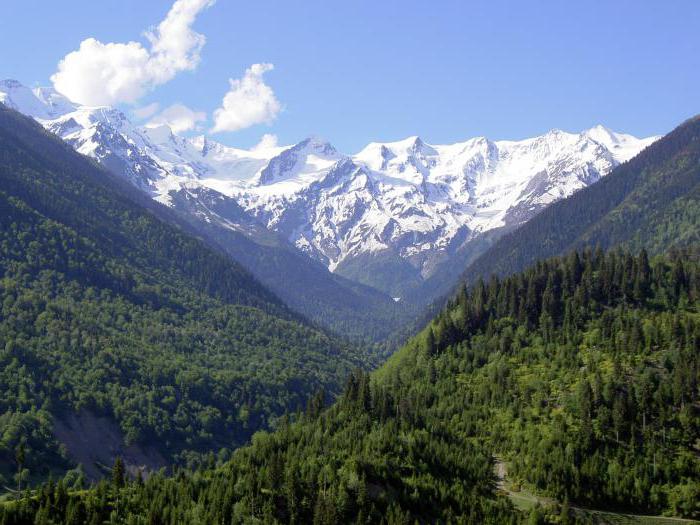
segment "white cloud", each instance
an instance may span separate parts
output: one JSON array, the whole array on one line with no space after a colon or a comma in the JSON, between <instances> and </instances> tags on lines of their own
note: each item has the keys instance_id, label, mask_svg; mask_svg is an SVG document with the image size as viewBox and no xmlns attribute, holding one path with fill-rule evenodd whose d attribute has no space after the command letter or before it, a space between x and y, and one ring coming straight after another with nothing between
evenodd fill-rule
<instances>
[{"instance_id":1,"label":"white cloud","mask_svg":"<svg viewBox=\"0 0 700 525\"><path fill-rule=\"evenodd\" d=\"M262 136L260 140L252 149L255 150L262 150L274 148L278 146L278 137L273 134L266 133Z\"/></svg>"},{"instance_id":2,"label":"white cloud","mask_svg":"<svg viewBox=\"0 0 700 525\"><path fill-rule=\"evenodd\" d=\"M88 38L81 43L79 49L68 54L59 62L57 71L51 78L55 88L71 100L87 105L111 105L119 103L134 103L146 93L155 87L169 81L178 73L196 68L200 60L200 52L206 41L204 36L193 31L191 27L200 11L214 4L215 0L176 0L164 20L155 28L145 34L150 44L150 50L138 42L118 43L103 43L94 38Z\"/></svg>"},{"instance_id":3,"label":"white cloud","mask_svg":"<svg viewBox=\"0 0 700 525\"><path fill-rule=\"evenodd\" d=\"M160 104L158 102L155 102L139 108L136 108L131 111L136 118L140 120L146 119L157 113L160 108Z\"/></svg>"},{"instance_id":4,"label":"white cloud","mask_svg":"<svg viewBox=\"0 0 700 525\"><path fill-rule=\"evenodd\" d=\"M247 69L243 79L230 79L230 89L224 97L221 107L214 112L214 126L211 131L215 133L227 131L237 131L261 123L271 123L276 117L282 108L273 91L263 80L264 73L272 70L274 66L270 64L254 64Z\"/></svg>"},{"instance_id":5,"label":"white cloud","mask_svg":"<svg viewBox=\"0 0 700 525\"><path fill-rule=\"evenodd\" d=\"M181 104L174 104L161 112L148 122L147 126L152 127L162 125L168 125L175 134L195 129L197 129L199 123L206 121L207 118L204 112L195 111Z\"/></svg>"}]
</instances>

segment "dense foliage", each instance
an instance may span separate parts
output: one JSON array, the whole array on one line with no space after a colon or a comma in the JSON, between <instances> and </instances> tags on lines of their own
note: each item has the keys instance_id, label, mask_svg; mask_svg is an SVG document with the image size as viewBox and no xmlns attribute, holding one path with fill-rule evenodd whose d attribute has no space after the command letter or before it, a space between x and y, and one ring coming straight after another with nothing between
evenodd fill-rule
<instances>
[{"instance_id":1,"label":"dense foliage","mask_svg":"<svg viewBox=\"0 0 700 525\"><path fill-rule=\"evenodd\" d=\"M493 491L491 458L486 448L478 443L463 442L449 429L455 423L441 420L438 413L418 414L419 406L393 398L388 389L377 390L370 386L369 376L359 371L351 376L343 396L331 409L324 411L322 397L313 398L297 423L283 423L275 433L255 435L251 446L238 450L232 461L219 469L192 473L182 471L173 477L153 476L144 482L140 479L118 484L103 482L86 492L69 491L65 483L44 486L38 498L0 506L0 523L101 523L107 520L126 523L300 523L328 524L343 523L370 523L409 524L415 516L427 522L460 518L458 522L494 524L515 523L518 517L505 499L496 499Z\"/></svg>"},{"instance_id":2,"label":"dense foliage","mask_svg":"<svg viewBox=\"0 0 700 525\"><path fill-rule=\"evenodd\" d=\"M0 105L0 485L15 484L16 450L21 446L27 450L22 468L37 476L69 466L65 446L54 439L54 425L77 413L116 420L126 442L152 446L168 460L188 464L204 452L237 446L278 417L302 405L321 386L334 392L352 369L365 363L353 351L308 324L227 257L155 216L168 213L44 132L38 125ZM99 449L103 444L92 441L82 445Z\"/></svg>"},{"instance_id":3,"label":"dense foliage","mask_svg":"<svg viewBox=\"0 0 700 525\"><path fill-rule=\"evenodd\" d=\"M491 523L540 522L539 510L523 516L494 492L494 454L507 460L511 475L535 490L572 502L689 516L699 516L700 460L697 455L700 366L700 268L697 251L684 251L650 262L645 251L637 255L588 251L541 262L524 273L464 289L426 330L407 345L373 377L357 372L350 376L340 400L323 411L323 395L315 396L295 422L284 422L276 432L256 434L251 445L235 452L231 461L216 469L131 481L105 482L84 494L48 486L40 498L4 506L6 524L39 518L60 523L95 522L109 518L126 523L241 523L253 521L295 523L387 523L440 522Z\"/></svg>"},{"instance_id":4,"label":"dense foliage","mask_svg":"<svg viewBox=\"0 0 700 525\"><path fill-rule=\"evenodd\" d=\"M199 232L219 245L235 260L239 262L292 308L341 337L365 345L377 345L379 354L388 336L417 314L417 307L410 304L396 303L388 296L374 289L330 272L320 263L311 259L277 237L270 239L248 238L243 234L184 213L183 218L188 220ZM273 236L272 232L266 231L266 236Z\"/></svg>"},{"instance_id":5,"label":"dense foliage","mask_svg":"<svg viewBox=\"0 0 700 525\"><path fill-rule=\"evenodd\" d=\"M511 461L511 470L526 483L557 498L597 505L624 507L650 512L668 511L697 517L700 513L700 460L698 456L700 381L700 276L697 251L680 251L650 267L645 251L636 258L626 253L587 252L540 263L526 272L501 281L479 282L469 294L464 290L427 330L419 347L435 358L436 376L453 378L439 395L456 413L461 405L479 405L486 415L479 426L495 449ZM402 369L415 370L420 362L419 352L407 355Z\"/></svg>"}]
</instances>

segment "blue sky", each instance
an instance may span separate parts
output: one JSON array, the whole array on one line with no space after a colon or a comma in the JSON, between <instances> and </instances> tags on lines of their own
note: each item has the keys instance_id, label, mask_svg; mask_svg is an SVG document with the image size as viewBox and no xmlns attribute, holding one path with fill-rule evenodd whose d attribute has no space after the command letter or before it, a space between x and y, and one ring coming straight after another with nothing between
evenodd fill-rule
<instances>
[{"instance_id":1,"label":"blue sky","mask_svg":"<svg viewBox=\"0 0 700 525\"><path fill-rule=\"evenodd\" d=\"M228 125L236 130L216 134L217 139L232 145L253 146L265 132L276 135L281 143L292 143L314 133L328 139L343 151L354 152L371 140L389 141L417 134L432 143L448 143L483 134L494 139L519 139L552 129L580 130L599 123L640 136L663 133L700 109L700 1L567 1L322 1L258 0L251 2L220 0L198 13L191 30L206 37L196 69L181 71L123 107L129 110L157 102L162 109L179 102L208 117L196 125L209 131L213 125L212 116L230 87L229 79L241 79L252 64L275 64L259 78L273 93L280 107L269 114L271 123ZM0 77L17 79L29 85L48 85L61 59L90 37L104 43L136 41L149 48L143 32L163 21L175 0L61 0L24 0L5 3L0 21Z\"/></svg>"}]
</instances>

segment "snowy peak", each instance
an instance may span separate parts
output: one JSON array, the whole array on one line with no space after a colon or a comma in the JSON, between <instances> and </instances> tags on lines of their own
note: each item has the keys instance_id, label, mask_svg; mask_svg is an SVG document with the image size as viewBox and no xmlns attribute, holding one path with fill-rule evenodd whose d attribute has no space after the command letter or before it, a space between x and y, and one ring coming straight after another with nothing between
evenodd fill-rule
<instances>
[{"instance_id":1,"label":"snowy peak","mask_svg":"<svg viewBox=\"0 0 700 525\"><path fill-rule=\"evenodd\" d=\"M291 148L297 151L303 151L330 158L331 157L338 157L339 153L329 142L322 138L317 136L311 136Z\"/></svg>"},{"instance_id":2,"label":"snowy peak","mask_svg":"<svg viewBox=\"0 0 700 525\"><path fill-rule=\"evenodd\" d=\"M8 79L0 82L0 101L7 106L33 118L46 120L55 118L75 110L77 106L51 88L37 88L32 90L15 80Z\"/></svg>"},{"instance_id":3,"label":"snowy peak","mask_svg":"<svg viewBox=\"0 0 700 525\"><path fill-rule=\"evenodd\" d=\"M42 87L38 87L33 90L34 95L45 105L49 114L53 118L75 111L79 107L69 100L69 99L52 88Z\"/></svg>"},{"instance_id":4,"label":"snowy peak","mask_svg":"<svg viewBox=\"0 0 700 525\"><path fill-rule=\"evenodd\" d=\"M483 136L448 145L429 144L416 135L399 141L371 143L354 156L341 154L325 139L310 137L292 146L240 149L220 144L204 136L189 138L178 136L168 127L135 127L124 113L115 108L76 106L52 89L29 89L14 80L0 83L0 102L35 118L81 153L93 158L149 194L155 200L206 221L248 233L255 224L281 236L310 257L341 273L352 267L363 266L368 259L386 261L387 267L379 273L393 273L386 268L410 267L423 279L442 261L448 260L460 246L494 229L514 227L530 219L547 206L597 181L658 138L639 139L599 125L575 134L555 129L539 136L517 141L493 141Z\"/></svg>"},{"instance_id":5,"label":"snowy peak","mask_svg":"<svg viewBox=\"0 0 700 525\"><path fill-rule=\"evenodd\" d=\"M316 180L330 169L339 161L344 158L330 143L317 137L310 137L289 148L285 149L279 154L270 160L266 167L262 170L258 178L258 185L269 185L274 183L283 182L302 184L307 184Z\"/></svg>"},{"instance_id":6,"label":"snowy peak","mask_svg":"<svg viewBox=\"0 0 700 525\"><path fill-rule=\"evenodd\" d=\"M373 167L379 169L381 165L394 159L400 159L400 162L404 162L411 157L424 157L434 155L437 153L433 147L427 144L419 136L413 136L399 141L382 143L378 142L373 142L369 144L362 150L354 156L357 160L362 160ZM381 158L381 164L377 163Z\"/></svg>"},{"instance_id":7,"label":"snowy peak","mask_svg":"<svg viewBox=\"0 0 700 525\"><path fill-rule=\"evenodd\" d=\"M437 153L432 147L428 145L418 136L412 136L402 140L394 142L381 144L385 147L396 154L404 157L433 155Z\"/></svg>"},{"instance_id":8,"label":"snowy peak","mask_svg":"<svg viewBox=\"0 0 700 525\"><path fill-rule=\"evenodd\" d=\"M411 136L404 140L386 143L371 143L353 157L356 162L375 172L391 172L392 175L405 180L410 183L420 184L424 182L430 170L435 164L438 151L432 146L427 144L419 136Z\"/></svg>"},{"instance_id":9,"label":"snowy peak","mask_svg":"<svg viewBox=\"0 0 700 525\"><path fill-rule=\"evenodd\" d=\"M32 91L17 81L13 80L0 81L0 102L11 108L34 118L45 119L50 118L49 111L45 103L38 99Z\"/></svg>"},{"instance_id":10,"label":"snowy peak","mask_svg":"<svg viewBox=\"0 0 700 525\"><path fill-rule=\"evenodd\" d=\"M581 135L605 147L613 156L617 162L625 162L633 157L659 137L652 137L645 139L639 139L631 135L615 132L600 124L584 131Z\"/></svg>"},{"instance_id":11,"label":"snowy peak","mask_svg":"<svg viewBox=\"0 0 700 525\"><path fill-rule=\"evenodd\" d=\"M598 142L607 146L611 146L619 143L624 136L621 134L617 134L601 124L599 124L581 133L582 134Z\"/></svg>"}]
</instances>

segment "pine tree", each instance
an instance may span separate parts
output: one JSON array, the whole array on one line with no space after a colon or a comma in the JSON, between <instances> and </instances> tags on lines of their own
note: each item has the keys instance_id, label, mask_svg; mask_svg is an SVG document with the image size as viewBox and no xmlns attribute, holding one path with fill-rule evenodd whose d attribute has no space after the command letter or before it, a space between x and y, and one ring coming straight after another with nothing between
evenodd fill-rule
<instances>
[{"instance_id":1,"label":"pine tree","mask_svg":"<svg viewBox=\"0 0 700 525\"><path fill-rule=\"evenodd\" d=\"M19 446L16 449L15 458L18 470L17 473L17 481L18 485L17 494L17 498L21 500L22 494L22 487L23 467L25 463L26 458L26 454L24 442L21 442Z\"/></svg>"},{"instance_id":2,"label":"pine tree","mask_svg":"<svg viewBox=\"0 0 700 525\"><path fill-rule=\"evenodd\" d=\"M114 465L112 469L112 484L116 490L121 489L125 484L125 466L122 458L118 456L115 460Z\"/></svg>"}]
</instances>

